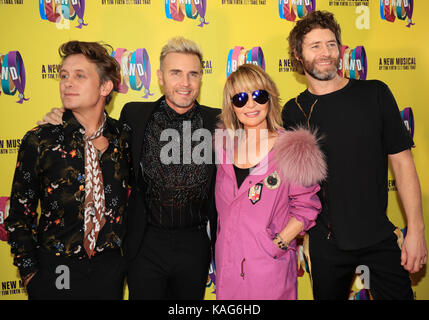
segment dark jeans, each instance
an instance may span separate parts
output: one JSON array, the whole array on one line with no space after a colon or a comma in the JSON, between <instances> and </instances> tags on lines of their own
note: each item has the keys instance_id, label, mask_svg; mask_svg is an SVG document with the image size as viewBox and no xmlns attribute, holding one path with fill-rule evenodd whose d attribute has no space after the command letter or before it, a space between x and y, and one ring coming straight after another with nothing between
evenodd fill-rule
<instances>
[{"instance_id":1,"label":"dark jeans","mask_svg":"<svg viewBox=\"0 0 429 320\"><path fill-rule=\"evenodd\" d=\"M198 227L175 230L166 230L147 226L140 250L136 258L129 262L129 268L127 278L130 300L149 300L180 299L203 300L208 276L210 257L210 242L205 227Z\"/></svg>"},{"instance_id":2,"label":"dark jeans","mask_svg":"<svg viewBox=\"0 0 429 320\"><path fill-rule=\"evenodd\" d=\"M72 299L89 299L118 300L123 299L124 281L126 269L126 263L119 250L116 251L106 252L88 259L79 260L72 258L62 257L58 257L49 253L38 251L38 258L40 269L30 281L27 286L29 300Z\"/></svg>"},{"instance_id":3,"label":"dark jeans","mask_svg":"<svg viewBox=\"0 0 429 320\"><path fill-rule=\"evenodd\" d=\"M344 300L348 298L357 266L363 266L367 269L369 285L369 290L373 298L377 300L413 300L413 294L409 274L401 265L401 251L397 243L397 236L393 233L389 238L377 244L370 247L357 250L347 251L338 249L333 239L320 239L310 235L309 247L311 266L311 273L314 299L319 300Z\"/></svg>"}]
</instances>

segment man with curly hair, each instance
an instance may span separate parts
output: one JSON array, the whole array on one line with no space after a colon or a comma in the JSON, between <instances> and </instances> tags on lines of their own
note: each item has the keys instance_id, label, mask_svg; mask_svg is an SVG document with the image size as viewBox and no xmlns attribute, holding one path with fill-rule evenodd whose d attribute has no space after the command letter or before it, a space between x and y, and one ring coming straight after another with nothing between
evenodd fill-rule
<instances>
[{"instance_id":1,"label":"man with curly hair","mask_svg":"<svg viewBox=\"0 0 429 320\"><path fill-rule=\"evenodd\" d=\"M309 231L309 256L314 299L347 299L350 291L351 282L358 266L363 265L369 268L369 290L374 299L414 299L409 274L419 271L427 261L427 252L424 233L420 185L410 149L414 144L402 120L395 100L387 85L377 80L358 80L343 78L337 72L340 64L341 30L332 13L320 11L314 11L296 23L288 38L292 63L298 73L305 76L308 86L306 90L285 104L282 115L285 128L290 128L300 125L317 129L321 142L321 147L327 157L328 177L319 193L323 208L315 227ZM408 223L408 231L402 244L402 234L389 220L386 214L388 195L387 188L388 160L390 160Z\"/></svg>"}]
</instances>

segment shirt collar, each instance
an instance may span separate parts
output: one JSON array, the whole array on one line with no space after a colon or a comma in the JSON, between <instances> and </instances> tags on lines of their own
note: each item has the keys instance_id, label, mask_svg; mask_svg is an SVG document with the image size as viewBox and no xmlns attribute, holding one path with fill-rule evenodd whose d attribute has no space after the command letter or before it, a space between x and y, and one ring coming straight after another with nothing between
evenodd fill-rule
<instances>
[{"instance_id":1,"label":"shirt collar","mask_svg":"<svg viewBox=\"0 0 429 320\"><path fill-rule=\"evenodd\" d=\"M196 114L198 109L199 109L199 105L197 101L195 101L193 107L185 113L184 114L180 114L178 113L169 106L164 98L161 102L160 106L160 110L164 111L166 114L169 120L192 120Z\"/></svg>"},{"instance_id":2,"label":"shirt collar","mask_svg":"<svg viewBox=\"0 0 429 320\"><path fill-rule=\"evenodd\" d=\"M65 135L67 135L72 133L76 131L78 131L83 135L85 131L84 130L83 126L79 123L73 114L74 113L70 110L66 109L65 113L63 115L63 126ZM106 134L113 133L119 133L118 129L113 123L111 118L106 114L106 123L103 131L103 135L106 136Z\"/></svg>"}]
</instances>

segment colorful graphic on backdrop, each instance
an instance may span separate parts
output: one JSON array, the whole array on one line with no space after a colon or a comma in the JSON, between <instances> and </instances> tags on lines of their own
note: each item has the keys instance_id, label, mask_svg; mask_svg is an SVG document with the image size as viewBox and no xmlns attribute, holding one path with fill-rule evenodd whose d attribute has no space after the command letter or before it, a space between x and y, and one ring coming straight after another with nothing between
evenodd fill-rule
<instances>
[{"instance_id":1,"label":"colorful graphic on backdrop","mask_svg":"<svg viewBox=\"0 0 429 320\"><path fill-rule=\"evenodd\" d=\"M310 273L309 268L309 266L306 257L304 253L304 249L303 238L297 238L296 241L296 245L297 265L297 276L300 277L304 276L305 273Z\"/></svg>"},{"instance_id":2,"label":"colorful graphic on backdrop","mask_svg":"<svg viewBox=\"0 0 429 320\"><path fill-rule=\"evenodd\" d=\"M414 136L414 120L413 113L411 107L405 107L400 113L406 127L412 139Z\"/></svg>"},{"instance_id":3,"label":"colorful graphic on backdrop","mask_svg":"<svg viewBox=\"0 0 429 320\"><path fill-rule=\"evenodd\" d=\"M209 23L205 21L206 10L207 6L207 0L165 0L165 9L166 17L175 21L183 21L185 16L191 19L197 19L198 15L200 17L199 21L200 21L199 27L203 27L204 25Z\"/></svg>"},{"instance_id":4,"label":"colorful graphic on backdrop","mask_svg":"<svg viewBox=\"0 0 429 320\"><path fill-rule=\"evenodd\" d=\"M297 17L302 18L310 12L316 11L316 0L279 0L279 6L278 4L279 14L281 19L285 19L288 21L295 21Z\"/></svg>"},{"instance_id":5,"label":"colorful graphic on backdrop","mask_svg":"<svg viewBox=\"0 0 429 320\"><path fill-rule=\"evenodd\" d=\"M411 26L416 24L412 22L412 18L414 6L414 0L380 0L380 15L382 19L390 22L394 22L397 17L400 20L404 20L408 17L406 27L410 28Z\"/></svg>"},{"instance_id":6,"label":"colorful graphic on backdrop","mask_svg":"<svg viewBox=\"0 0 429 320\"><path fill-rule=\"evenodd\" d=\"M358 79L365 80L367 75L367 61L366 54L365 50L363 46L358 46L355 48L350 48L346 45L342 45L340 52L340 66L339 64L338 74L343 77L353 79Z\"/></svg>"},{"instance_id":7,"label":"colorful graphic on backdrop","mask_svg":"<svg viewBox=\"0 0 429 320\"><path fill-rule=\"evenodd\" d=\"M215 266L215 262L213 258L212 257L209 268L208 280L207 278L206 288L210 288L213 284L213 291L210 293L215 294L216 294L216 279Z\"/></svg>"},{"instance_id":8,"label":"colorful graphic on backdrop","mask_svg":"<svg viewBox=\"0 0 429 320\"><path fill-rule=\"evenodd\" d=\"M117 91L126 94L130 86L132 90L140 91L144 87L144 95L142 98L147 98L154 93L150 93L151 71L151 67L149 57L146 49L140 48L135 51L129 51L123 48L119 48L112 52L111 56L114 57L121 67L122 81Z\"/></svg>"},{"instance_id":9,"label":"colorful graphic on backdrop","mask_svg":"<svg viewBox=\"0 0 429 320\"><path fill-rule=\"evenodd\" d=\"M8 235L5 229L4 221L8 216L10 204L9 203L9 197L0 197L0 241L4 241L7 242L8 240Z\"/></svg>"},{"instance_id":10,"label":"colorful graphic on backdrop","mask_svg":"<svg viewBox=\"0 0 429 320\"><path fill-rule=\"evenodd\" d=\"M252 49L248 50L241 46L235 46L234 48L229 50L227 61L227 70L226 68L227 77L233 72L237 70L238 66L246 63L251 64L259 65L265 71L265 64L264 55L261 47L257 46L253 47Z\"/></svg>"},{"instance_id":11,"label":"colorful graphic on backdrop","mask_svg":"<svg viewBox=\"0 0 429 320\"><path fill-rule=\"evenodd\" d=\"M30 100L25 98L24 94L26 81L26 77L24 63L21 54L17 51L11 51L5 55L0 55L1 81L1 91L8 95L15 95L16 91L20 92L19 93L18 98L20 99L16 102L21 104L25 101Z\"/></svg>"},{"instance_id":12,"label":"colorful graphic on backdrop","mask_svg":"<svg viewBox=\"0 0 429 320\"><path fill-rule=\"evenodd\" d=\"M361 290L354 292L356 291L351 291L350 295L349 296L349 300L373 300L370 293L368 289L361 289Z\"/></svg>"},{"instance_id":13,"label":"colorful graphic on backdrop","mask_svg":"<svg viewBox=\"0 0 429 320\"><path fill-rule=\"evenodd\" d=\"M55 23L59 23L63 20L74 20L77 15L79 25L75 27L80 29L84 26L89 25L84 23L85 0L39 0L39 10L40 16L43 20L47 20Z\"/></svg>"}]
</instances>

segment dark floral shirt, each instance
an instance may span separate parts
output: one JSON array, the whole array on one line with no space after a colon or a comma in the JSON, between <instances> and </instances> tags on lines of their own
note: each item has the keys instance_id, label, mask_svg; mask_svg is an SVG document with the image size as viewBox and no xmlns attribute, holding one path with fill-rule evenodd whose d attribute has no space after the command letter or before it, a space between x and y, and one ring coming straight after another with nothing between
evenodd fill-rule
<instances>
[{"instance_id":1,"label":"dark floral shirt","mask_svg":"<svg viewBox=\"0 0 429 320\"><path fill-rule=\"evenodd\" d=\"M5 224L9 233L9 241L15 264L23 276L38 270L37 250L42 249L58 256L74 257L78 259L88 258L83 246L85 181L84 156L84 129L70 111L64 113L62 125L42 125L27 132L22 141L18 155L10 202L10 212ZM120 248L125 229L125 212L131 163L129 143L130 128L107 116L103 134L109 141L108 149L101 155L100 164L102 169L105 193L106 222L98 236L95 255L107 250ZM39 200L41 209L39 221L37 211Z\"/></svg>"}]
</instances>

